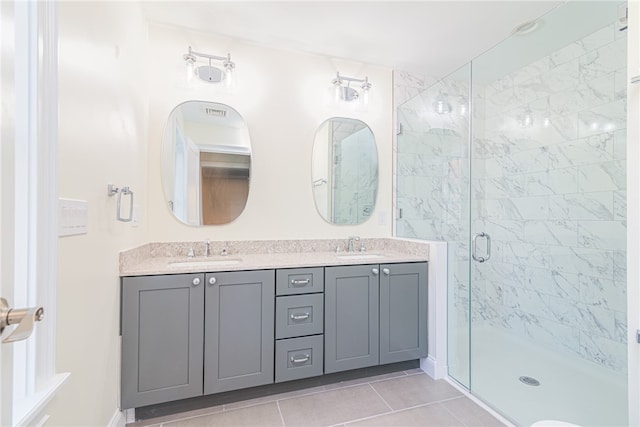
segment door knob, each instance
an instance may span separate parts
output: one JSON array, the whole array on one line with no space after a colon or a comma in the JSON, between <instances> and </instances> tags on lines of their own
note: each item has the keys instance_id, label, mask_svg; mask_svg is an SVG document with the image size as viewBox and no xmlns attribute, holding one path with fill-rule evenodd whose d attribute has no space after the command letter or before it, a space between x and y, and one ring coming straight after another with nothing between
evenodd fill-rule
<instances>
[{"instance_id":1,"label":"door knob","mask_svg":"<svg viewBox=\"0 0 640 427\"><path fill-rule=\"evenodd\" d=\"M14 309L10 308L6 299L0 297L0 334L4 331L5 327L16 324L18 325L9 336L5 338L2 342L7 343L23 340L28 338L31 334L33 330L35 322L42 321L44 318L44 309L41 307L35 307L23 309Z\"/></svg>"},{"instance_id":2,"label":"door knob","mask_svg":"<svg viewBox=\"0 0 640 427\"><path fill-rule=\"evenodd\" d=\"M209 279L209 283L210 285L214 285L217 281L215 277L210 277Z\"/></svg>"},{"instance_id":3,"label":"door knob","mask_svg":"<svg viewBox=\"0 0 640 427\"><path fill-rule=\"evenodd\" d=\"M373 275L377 275L379 274L379 270L376 268L372 268L372 271Z\"/></svg>"},{"instance_id":4,"label":"door knob","mask_svg":"<svg viewBox=\"0 0 640 427\"><path fill-rule=\"evenodd\" d=\"M384 275L389 275L390 273L390 269L386 268L385 267L382 271Z\"/></svg>"},{"instance_id":5,"label":"door knob","mask_svg":"<svg viewBox=\"0 0 640 427\"><path fill-rule=\"evenodd\" d=\"M198 286L200 283L200 278L196 278L198 277L194 278L192 282L193 286Z\"/></svg>"}]
</instances>

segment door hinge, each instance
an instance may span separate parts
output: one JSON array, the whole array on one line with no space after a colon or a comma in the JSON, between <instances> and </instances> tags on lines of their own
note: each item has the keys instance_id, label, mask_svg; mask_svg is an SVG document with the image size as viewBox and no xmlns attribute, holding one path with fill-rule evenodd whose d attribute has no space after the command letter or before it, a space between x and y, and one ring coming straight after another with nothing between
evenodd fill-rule
<instances>
[{"instance_id":1,"label":"door hinge","mask_svg":"<svg viewBox=\"0 0 640 427\"><path fill-rule=\"evenodd\" d=\"M640 330L637 330L636 333L636 342L640 344Z\"/></svg>"}]
</instances>

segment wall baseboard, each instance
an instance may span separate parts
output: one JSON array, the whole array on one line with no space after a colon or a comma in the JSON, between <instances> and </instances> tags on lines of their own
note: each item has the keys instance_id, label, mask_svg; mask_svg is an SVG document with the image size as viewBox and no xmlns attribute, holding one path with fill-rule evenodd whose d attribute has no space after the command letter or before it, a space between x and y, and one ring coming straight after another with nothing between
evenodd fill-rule
<instances>
[{"instance_id":1,"label":"wall baseboard","mask_svg":"<svg viewBox=\"0 0 640 427\"><path fill-rule=\"evenodd\" d=\"M420 366L423 371L432 378L436 380L446 378L448 373L446 365L440 364L431 356L427 358L420 360Z\"/></svg>"},{"instance_id":2,"label":"wall baseboard","mask_svg":"<svg viewBox=\"0 0 640 427\"><path fill-rule=\"evenodd\" d=\"M124 412L119 410L117 408L111 419L107 425L107 427L125 427L126 423L126 419L125 414Z\"/></svg>"}]
</instances>

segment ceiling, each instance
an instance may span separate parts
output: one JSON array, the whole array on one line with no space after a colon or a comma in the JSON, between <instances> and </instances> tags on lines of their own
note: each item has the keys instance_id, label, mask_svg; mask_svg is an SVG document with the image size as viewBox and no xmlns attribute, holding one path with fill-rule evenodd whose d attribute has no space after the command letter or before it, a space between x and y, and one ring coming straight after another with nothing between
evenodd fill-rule
<instances>
[{"instance_id":1,"label":"ceiling","mask_svg":"<svg viewBox=\"0 0 640 427\"><path fill-rule=\"evenodd\" d=\"M285 2L263 1L254 2L240 1L143 1L142 8L149 22L172 25L207 33L227 36L271 47L318 54L421 73L434 78L443 77L507 37L516 26L539 17L563 2L542 0L526 1L459 1L340 1L291 1Z\"/></svg>"}]
</instances>

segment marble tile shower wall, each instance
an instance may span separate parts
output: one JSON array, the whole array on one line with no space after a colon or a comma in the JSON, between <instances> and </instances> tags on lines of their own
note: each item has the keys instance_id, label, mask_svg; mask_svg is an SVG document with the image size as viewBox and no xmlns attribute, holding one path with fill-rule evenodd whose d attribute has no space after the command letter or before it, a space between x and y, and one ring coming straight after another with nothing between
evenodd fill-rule
<instances>
[{"instance_id":1,"label":"marble tile shower wall","mask_svg":"<svg viewBox=\"0 0 640 427\"><path fill-rule=\"evenodd\" d=\"M461 342L465 342L464 327L469 322L468 217L473 216L473 231L486 231L492 236L493 259L484 265L473 264L472 317L475 326L490 325L539 344L576 355L624 374L626 367L626 34L615 31L613 24L497 80L488 82L474 82L473 171L472 212L468 207L468 121L458 108L469 91L469 69L456 72L425 90L425 77L404 72L394 74L395 91L400 97L396 111L402 130L396 141L396 207L402 209L402 217L396 221L397 236L449 241L449 296L454 303L448 326L460 329ZM453 114L434 114L434 103L446 93Z\"/></svg>"},{"instance_id":2,"label":"marble tile shower wall","mask_svg":"<svg viewBox=\"0 0 640 427\"><path fill-rule=\"evenodd\" d=\"M481 179L473 181L472 230L485 230L492 236L493 260L479 267L474 264L474 286L478 288L473 318L502 328L538 343L567 351L619 372L626 372L626 33L619 33L612 25L598 31L498 80L485 84L474 84L474 168Z\"/></svg>"}]
</instances>

